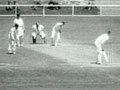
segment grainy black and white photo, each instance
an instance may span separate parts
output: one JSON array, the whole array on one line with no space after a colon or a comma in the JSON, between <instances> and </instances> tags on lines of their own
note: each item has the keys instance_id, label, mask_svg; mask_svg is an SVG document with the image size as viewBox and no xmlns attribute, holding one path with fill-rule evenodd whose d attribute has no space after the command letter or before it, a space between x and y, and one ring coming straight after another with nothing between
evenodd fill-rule
<instances>
[{"instance_id":1,"label":"grainy black and white photo","mask_svg":"<svg viewBox=\"0 0 120 90\"><path fill-rule=\"evenodd\" d=\"M0 0L0 90L120 90L120 0Z\"/></svg>"}]
</instances>

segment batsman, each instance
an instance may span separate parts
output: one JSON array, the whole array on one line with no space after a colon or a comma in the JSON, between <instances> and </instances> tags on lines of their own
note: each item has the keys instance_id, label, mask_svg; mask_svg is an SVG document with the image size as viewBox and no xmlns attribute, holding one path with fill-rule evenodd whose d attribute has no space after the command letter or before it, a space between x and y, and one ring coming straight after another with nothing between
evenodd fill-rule
<instances>
[{"instance_id":1,"label":"batsman","mask_svg":"<svg viewBox=\"0 0 120 90\"><path fill-rule=\"evenodd\" d=\"M107 63L108 62L109 62L108 58L105 51L102 47L103 44L108 40L109 40L109 36L111 32L112 31L108 31L107 33L101 35L95 40L95 44L98 55L98 58L96 63L98 64L102 64L102 56L104 56L104 57Z\"/></svg>"}]
</instances>

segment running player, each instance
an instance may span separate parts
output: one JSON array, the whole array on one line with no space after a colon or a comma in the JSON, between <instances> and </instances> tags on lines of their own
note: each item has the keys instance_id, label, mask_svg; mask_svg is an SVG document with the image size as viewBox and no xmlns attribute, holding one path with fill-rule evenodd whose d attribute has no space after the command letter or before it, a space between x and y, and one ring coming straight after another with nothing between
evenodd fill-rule
<instances>
[{"instance_id":1,"label":"running player","mask_svg":"<svg viewBox=\"0 0 120 90\"><path fill-rule=\"evenodd\" d=\"M59 43L61 32L62 34L62 29L65 24L64 20L63 22L59 22L54 25L52 29L51 38L51 45L53 46L57 46L58 42ZM55 36L56 36L56 37L55 38Z\"/></svg>"}]
</instances>

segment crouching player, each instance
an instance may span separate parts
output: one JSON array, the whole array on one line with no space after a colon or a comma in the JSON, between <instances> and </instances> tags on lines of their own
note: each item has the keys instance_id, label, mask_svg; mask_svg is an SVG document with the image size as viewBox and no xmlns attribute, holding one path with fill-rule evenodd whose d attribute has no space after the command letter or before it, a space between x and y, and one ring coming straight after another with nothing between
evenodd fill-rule
<instances>
[{"instance_id":1,"label":"crouching player","mask_svg":"<svg viewBox=\"0 0 120 90\"><path fill-rule=\"evenodd\" d=\"M10 54L16 54L16 42L17 40L16 36L18 27L18 24L15 24L11 29L8 35L9 39L8 52Z\"/></svg>"},{"instance_id":2,"label":"crouching player","mask_svg":"<svg viewBox=\"0 0 120 90\"><path fill-rule=\"evenodd\" d=\"M98 55L97 64L102 64L102 57L103 55L105 59L107 63L108 62L109 62L108 58L105 51L102 47L103 44L108 40L109 40L109 36L111 32L112 31L108 31L107 33L101 35L95 40L95 44Z\"/></svg>"},{"instance_id":3,"label":"crouching player","mask_svg":"<svg viewBox=\"0 0 120 90\"><path fill-rule=\"evenodd\" d=\"M44 44L47 43L46 35L43 30L44 30L44 26L38 23L36 23L36 24L32 26L33 31L32 34L32 38L33 44L35 44L37 40L37 39L38 34L43 41L44 39Z\"/></svg>"}]
</instances>

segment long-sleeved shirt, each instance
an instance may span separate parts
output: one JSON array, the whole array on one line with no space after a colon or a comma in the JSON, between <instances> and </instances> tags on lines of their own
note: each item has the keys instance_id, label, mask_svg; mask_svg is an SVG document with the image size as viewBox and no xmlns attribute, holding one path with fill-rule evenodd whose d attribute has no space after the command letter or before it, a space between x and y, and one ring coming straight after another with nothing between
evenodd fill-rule
<instances>
[{"instance_id":1,"label":"long-sleeved shirt","mask_svg":"<svg viewBox=\"0 0 120 90\"><path fill-rule=\"evenodd\" d=\"M19 27L24 27L24 22L22 18L17 19L16 17L13 22L14 24L18 24Z\"/></svg>"},{"instance_id":2,"label":"long-sleeved shirt","mask_svg":"<svg viewBox=\"0 0 120 90\"><path fill-rule=\"evenodd\" d=\"M103 34L98 37L95 41L95 44L103 44L109 39L109 35L106 33L107 34Z\"/></svg>"},{"instance_id":3,"label":"long-sleeved shirt","mask_svg":"<svg viewBox=\"0 0 120 90\"><path fill-rule=\"evenodd\" d=\"M38 25L38 29L36 25L36 24L32 26L33 30L33 32L37 33L38 34L42 33L41 32L44 28L44 26L40 24Z\"/></svg>"},{"instance_id":4,"label":"long-sleeved shirt","mask_svg":"<svg viewBox=\"0 0 120 90\"><path fill-rule=\"evenodd\" d=\"M61 30L63 23L59 22L55 24L53 28L53 30L57 31Z\"/></svg>"}]
</instances>

